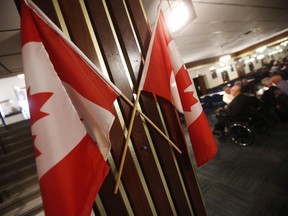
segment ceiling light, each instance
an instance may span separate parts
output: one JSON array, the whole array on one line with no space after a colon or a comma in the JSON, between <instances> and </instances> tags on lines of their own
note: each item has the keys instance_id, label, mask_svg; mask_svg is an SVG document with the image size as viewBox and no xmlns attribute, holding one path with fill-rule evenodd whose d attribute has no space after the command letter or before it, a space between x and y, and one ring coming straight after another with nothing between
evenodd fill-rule
<instances>
[{"instance_id":1,"label":"ceiling light","mask_svg":"<svg viewBox=\"0 0 288 216\"><path fill-rule=\"evenodd\" d=\"M225 55L221 57L220 57L219 61L222 62L227 62L231 59L231 55Z\"/></svg>"},{"instance_id":2,"label":"ceiling light","mask_svg":"<svg viewBox=\"0 0 288 216\"><path fill-rule=\"evenodd\" d=\"M187 8L183 2L183 1L175 8L174 8L172 12L168 18L168 25L171 32L175 32L177 31L185 25L189 18L189 13Z\"/></svg>"},{"instance_id":3,"label":"ceiling light","mask_svg":"<svg viewBox=\"0 0 288 216\"><path fill-rule=\"evenodd\" d=\"M20 79L24 79L25 78L24 74L19 74L16 76Z\"/></svg>"},{"instance_id":4,"label":"ceiling light","mask_svg":"<svg viewBox=\"0 0 288 216\"><path fill-rule=\"evenodd\" d=\"M196 16L196 14L193 5L191 1L182 1L179 4L175 5L170 5L171 12L167 19L168 27L170 30L170 31L174 33L178 31L184 27L188 22L193 20Z\"/></svg>"},{"instance_id":5,"label":"ceiling light","mask_svg":"<svg viewBox=\"0 0 288 216\"><path fill-rule=\"evenodd\" d=\"M267 47L266 46L262 46L262 47L256 49L256 52L259 53L263 53L266 49Z\"/></svg>"},{"instance_id":6,"label":"ceiling light","mask_svg":"<svg viewBox=\"0 0 288 216\"><path fill-rule=\"evenodd\" d=\"M245 64L248 64L253 62L254 60L255 62L255 58L248 58L245 60Z\"/></svg>"},{"instance_id":7,"label":"ceiling light","mask_svg":"<svg viewBox=\"0 0 288 216\"><path fill-rule=\"evenodd\" d=\"M259 60L263 59L265 56L262 54L258 55L256 58Z\"/></svg>"},{"instance_id":8,"label":"ceiling light","mask_svg":"<svg viewBox=\"0 0 288 216\"><path fill-rule=\"evenodd\" d=\"M282 46L286 46L288 44L288 40L285 41L281 43Z\"/></svg>"}]
</instances>

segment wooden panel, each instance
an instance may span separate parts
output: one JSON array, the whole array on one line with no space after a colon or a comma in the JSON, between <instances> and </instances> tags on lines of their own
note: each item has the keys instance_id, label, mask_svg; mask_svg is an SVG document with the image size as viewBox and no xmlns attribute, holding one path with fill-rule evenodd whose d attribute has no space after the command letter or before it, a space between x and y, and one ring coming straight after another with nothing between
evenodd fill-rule
<instances>
[{"instance_id":1,"label":"wooden panel","mask_svg":"<svg viewBox=\"0 0 288 216\"><path fill-rule=\"evenodd\" d=\"M172 155L170 146L168 144L158 133L153 130L155 129L150 128L150 133L154 135L152 137L154 138L153 142L158 145L154 145L165 176L169 187L173 202L175 206L178 215L187 215L191 214L187 201L186 201L184 192L180 181L174 161L173 155ZM161 130L164 131L163 127L161 126L161 122L154 99L151 96L151 94L147 94L146 96L142 96L141 102L142 100L141 106L150 119L153 119L153 122L158 125ZM141 23L141 18L143 19L145 18L140 16L130 18L133 20L135 19L138 20L133 23ZM124 40L130 41L133 40L133 35L129 37L126 34ZM137 1L133 1L133 7L136 8ZM129 9L129 6L131 2L127 2ZM136 44L133 49L137 49ZM139 76L139 72L135 76ZM158 142L157 144L156 139Z\"/></svg>"},{"instance_id":2,"label":"wooden panel","mask_svg":"<svg viewBox=\"0 0 288 216\"><path fill-rule=\"evenodd\" d=\"M110 171L104 182L101 187L99 193L99 195L104 206L106 206L105 211L107 215L119 215L124 216L129 215L126 207L120 193L114 194L113 191L115 184L115 179L113 173ZM136 196L135 202L136 201L139 201ZM129 161L130 160L131 156L128 160ZM136 184L137 186L137 181Z\"/></svg>"},{"instance_id":3,"label":"wooden panel","mask_svg":"<svg viewBox=\"0 0 288 216\"><path fill-rule=\"evenodd\" d=\"M159 97L159 101L161 101L161 108L165 117L166 122L169 133L173 139L174 142L176 142L183 153L180 155L176 155L180 170L187 189L189 198L193 208L194 215L201 216L205 216L207 215L204 203L202 197L201 192L198 186L198 182L192 166L190 162L189 156L187 150L187 145L181 128L179 119L176 114L176 111L172 107L172 105L165 100Z\"/></svg>"},{"instance_id":4,"label":"wooden panel","mask_svg":"<svg viewBox=\"0 0 288 216\"><path fill-rule=\"evenodd\" d=\"M86 4L89 9L89 14L98 39L100 41L99 45L102 52L105 63L112 79L128 98L132 99L132 92L125 74L125 68L121 61L120 54L118 50L111 30L101 1L86 0ZM148 141L140 117L136 115L134 129L131 136L132 142L146 181L149 191L154 198L158 198L153 200L157 212L163 212L163 215L171 215L172 213L164 187L161 183L161 178L157 168L156 163L150 148L149 147L143 151L143 147L148 145ZM149 206L145 206L147 197L142 193L140 188L135 191L131 190L131 185L127 184L125 177L134 179L139 174L130 172L123 176L123 183L128 197L131 202L131 205L136 215L151 215L146 211L149 211ZM120 108L121 108L126 125L128 125L131 113L131 108L121 101L119 101ZM120 161L120 154L114 155L115 164L119 165ZM132 202L136 195L143 198L143 202ZM116 13L127 13L119 7ZM126 162L124 168L124 170L129 168L130 164Z\"/></svg>"},{"instance_id":5,"label":"wooden panel","mask_svg":"<svg viewBox=\"0 0 288 216\"><path fill-rule=\"evenodd\" d=\"M156 132L155 132L153 128L149 127L150 132L152 133L155 140L153 140L155 149L157 153L162 169L169 188L171 195L177 214L178 215L191 215L191 213L185 195L174 160L175 160L171 152L171 148L167 142ZM154 123L158 125L161 130L164 131L163 126L161 126L161 121L159 115L156 119L155 115L158 111L153 98L150 93L142 93L142 100L145 105L143 108L148 117L153 120ZM179 143L172 139L172 140L179 148ZM174 154L180 156L179 153L174 150ZM154 141L158 139L158 143ZM186 149L183 150L186 151Z\"/></svg>"},{"instance_id":6,"label":"wooden panel","mask_svg":"<svg viewBox=\"0 0 288 216\"><path fill-rule=\"evenodd\" d=\"M142 68L141 69L142 63L141 65L142 59L141 54L137 48L137 44L134 37L132 30L132 27L129 22L127 14L124 13L125 10L124 5L122 1L118 1L109 0L107 3L109 11L111 11L111 17L114 24L115 30L116 30L123 54L129 70L132 81L134 86L138 86L138 82L136 78L137 78L139 73ZM124 12L121 13L117 12L120 10Z\"/></svg>"},{"instance_id":7,"label":"wooden panel","mask_svg":"<svg viewBox=\"0 0 288 216\"><path fill-rule=\"evenodd\" d=\"M167 142L156 132L150 127L150 132L154 141L155 145L154 146L158 154L161 165L164 170L164 174L168 183L172 198L178 215L188 215L191 213L180 181L171 151L171 149ZM126 53L127 51L128 60L127 64L131 63L137 66L132 68L139 68L141 57L139 52L137 52L137 45L134 40L134 36L131 29L129 32L130 27L129 22L126 16L121 13L119 13L119 9L124 10L124 6L121 1L115 1L111 0L107 2L109 10L113 15L111 14L116 29L119 33L119 40L122 41L123 47L123 52ZM158 126L163 132L164 130L162 126L161 127L161 122L157 109L155 102L151 96L151 94L148 96L143 96L141 105L145 112ZM138 70L134 71L135 77L139 76ZM157 197L151 197L155 199L160 199ZM131 17L132 21L136 17ZM151 176L147 176L148 179ZM135 59L137 60L135 63ZM157 144L156 139L158 142Z\"/></svg>"},{"instance_id":8,"label":"wooden panel","mask_svg":"<svg viewBox=\"0 0 288 216\"><path fill-rule=\"evenodd\" d=\"M137 176L137 172L133 162L131 154L128 154L126 160L127 165L123 173L124 177L123 178L128 184L129 189L140 192L141 195L132 193L132 198L137 205L138 202L141 209L134 206L134 211L149 214L151 214L149 205L141 184L139 177ZM116 199L115 197L120 196L120 192L117 196L113 194L113 190L115 183L115 179L110 175L106 179L99 193L103 203L106 207L105 210L111 214L115 213L123 215L127 214L126 210L123 206L124 204L121 198ZM112 155L117 155L118 161L122 152L122 146L125 141L123 131L119 121L116 119L112 128L111 133L114 136L111 136L112 150ZM80 38L84 35L82 35L77 33L77 28L73 28L73 31L70 32L71 36L75 39L77 46L84 47L80 45L88 42ZM67 7L71 9L65 9L68 11L72 9L70 7L71 1L63 1L62 4L63 10ZM82 21L77 19L70 20L72 26L78 25L79 26L83 25L83 23L76 23ZM127 171L129 171L134 174L133 178L125 178ZM74 10L78 10L81 8L77 7L73 10L73 14L78 14L81 13ZM106 35L105 28L102 29L103 26L101 24L101 31L103 32L102 36ZM119 58L118 60L118 64L122 64ZM118 51L114 45L114 51ZM106 26L109 27L107 20L106 22ZM102 13L104 13L104 10L102 6ZM112 63L117 61L111 60ZM111 32L108 33L112 36ZM87 38L88 41L91 38ZM70 13L69 17L72 15ZM128 83L126 81L126 86ZM113 206L113 208L110 207Z\"/></svg>"},{"instance_id":9,"label":"wooden panel","mask_svg":"<svg viewBox=\"0 0 288 216\"><path fill-rule=\"evenodd\" d=\"M196 177L188 156L185 139L182 131L178 116L176 114L172 105L163 99L159 98L159 102L166 120L167 126L170 130L170 135L172 136L172 140L179 146L183 153L180 155L176 153L176 156L188 191L188 195L194 211L194 215L206 215L206 211L205 208L198 185ZM143 42L139 44L145 44L149 43L150 38L150 34L147 35L148 30L143 30L143 25L144 21L141 19L145 19L141 16L136 15L140 13L139 10L140 5L137 5L137 1L130 0L126 0L127 6L135 17L137 17L133 23L136 32L138 32L139 40ZM173 183L171 181L169 187L171 187ZM181 195L177 196L177 200ZM155 121L155 118L152 119ZM146 46L146 50L148 49ZM147 101L144 102L147 103Z\"/></svg>"},{"instance_id":10,"label":"wooden panel","mask_svg":"<svg viewBox=\"0 0 288 216\"><path fill-rule=\"evenodd\" d=\"M94 47L85 19L80 5L79 0L58 0L64 19L72 41L76 44L82 52L84 52L87 57L99 68L100 68L99 62Z\"/></svg>"},{"instance_id":11,"label":"wooden panel","mask_svg":"<svg viewBox=\"0 0 288 216\"><path fill-rule=\"evenodd\" d=\"M131 0L125 0L129 12L134 19L132 19L133 24L142 52L142 54L145 58L148 48L151 34L151 30L150 27L148 23L145 19L141 6L139 3L139 1Z\"/></svg>"},{"instance_id":12,"label":"wooden panel","mask_svg":"<svg viewBox=\"0 0 288 216\"><path fill-rule=\"evenodd\" d=\"M52 20L55 25L56 25L61 29L59 20L56 13L52 0L43 1L41 0L33 0L33 1L47 16Z\"/></svg>"}]
</instances>

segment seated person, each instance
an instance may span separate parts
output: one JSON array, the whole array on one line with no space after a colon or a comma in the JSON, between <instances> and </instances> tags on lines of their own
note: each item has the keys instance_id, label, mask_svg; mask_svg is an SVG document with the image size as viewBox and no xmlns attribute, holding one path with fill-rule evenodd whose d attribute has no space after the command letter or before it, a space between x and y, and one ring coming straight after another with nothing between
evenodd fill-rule
<instances>
[{"instance_id":1,"label":"seated person","mask_svg":"<svg viewBox=\"0 0 288 216\"><path fill-rule=\"evenodd\" d=\"M284 81L280 75L275 75L271 77L272 80L275 85L282 90L282 92L288 95L288 83L285 79Z\"/></svg>"},{"instance_id":2,"label":"seated person","mask_svg":"<svg viewBox=\"0 0 288 216\"><path fill-rule=\"evenodd\" d=\"M276 108L276 100L277 98L282 92L278 87L273 85L273 82L271 78L267 77L263 79L262 78L261 83L263 86L268 88L269 89L265 90L260 98L264 106L271 108Z\"/></svg>"},{"instance_id":3,"label":"seated person","mask_svg":"<svg viewBox=\"0 0 288 216\"><path fill-rule=\"evenodd\" d=\"M284 93L281 89L276 86L273 85L273 78L264 78L261 82L263 86L268 87L268 90L264 91L264 92L260 99L262 101L263 105L272 110L276 114L280 121L284 122L288 121L288 95ZM282 80L285 82L287 81ZM275 81L275 76L274 79Z\"/></svg>"},{"instance_id":4,"label":"seated person","mask_svg":"<svg viewBox=\"0 0 288 216\"><path fill-rule=\"evenodd\" d=\"M250 82L249 83L247 79L242 79L241 84L242 82L241 89L241 93L246 94L250 96L255 96L256 94L256 89L255 85Z\"/></svg>"},{"instance_id":5,"label":"seated person","mask_svg":"<svg viewBox=\"0 0 288 216\"><path fill-rule=\"evenodd\" d=\"M277 102L276 107L277 113L279 116L281 122L288 122L288 95L283 93L284 94L280 94L277 98Z\"/></svg>"},{"instance_id":6,"label":"seated person","mask_svg":"<svg viewBox=\"0 0 288 216\"><path fill-rule=\"evenodd\" d=\"M237 86L241 87L242 85L242 81L239 80L235 82L233 86L239 85Z\"/></svg>"},{"instance_id":7,"label":"seated person","mask_svg":"<svg viewBox=\"0 0 288 216\"><path fill-rule=\"evenodd\" d=\"M215 125L213 132L220 131L222 135L223 134L225 125L225 119L226 117L230 118L237 119L248 113L253 109L255 109L259 107L260 106L260 102L256 97L252 96L248 96L241 93L241 87L238 85L234 85L231 89L231 95L235 97L234 98L230 104L224 109L220 110L220 114L222 113L223 115L218 115L218 121ZM224 119L223 116L224 115Z\"/></svg>"},{"instance_id":8,"label":"seated person","mask_svg":"<svg viewBox=\"0 0 288 216\"><path fill-rule=\"evenodd\" d=\"M238 117L250 111L249 107L250 108L255 108L259 107L260 103L260 102L256 97L250 96L245 95L241 93L241 87L238 86L238 85L231 87L231 93L234 98L230 104L227 107L225 111L225 114L232 117Z\"/></svg>"},{"instance_id":9,"label":"seated person","mask_svg":"<svg viewBox=\"0 0 288 216\"><path fill-rule=\"evenodd\" d=\"M232 101L234 97L231 95L231 91L230 87L226 86L223 87L224 92L223 97L222 99L225 104L227 105Z\"/></svg>"}]
</instances>

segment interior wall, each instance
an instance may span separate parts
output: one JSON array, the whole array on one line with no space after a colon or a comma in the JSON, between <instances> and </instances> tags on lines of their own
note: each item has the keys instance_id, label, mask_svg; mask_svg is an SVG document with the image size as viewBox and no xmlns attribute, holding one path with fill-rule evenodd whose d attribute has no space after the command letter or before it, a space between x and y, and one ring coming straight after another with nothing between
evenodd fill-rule
<instances>
[{"instance_id":1,"label":"interior wall","mask_svg":"<svg viewBox=\"0 0 288 216\"><path fill-rule=\"evenodd\" d=\"M223 67L221 66L219 62L215 62L215 63L208 64L194 68L189 68L188 71L191 78L193 78L197 76L204 76L205 83L207 89L211 89L223 84L224 82L222 76ZM236 66L234 62L234 60L231 60L227 62L225 67L227 71L230 80L233 80L239 77L236 70ZM212 73L211 71L213 71L213 75Z\"/></svg>"},{"instance_id":2,"label":"interior wall","mask_svg":"<svg viewBox=\"0 0 288 216\"><path fill-rule=\"evenodd\" d=\"M21 79L16 76L12 77L4 78L0 79L0 93L1 91L0 98L0 102L8 100L10 100L10 102L5 103L1 104L1 106L5 114L7 114L13 110L11 110L13 107L18 108L19 106L17 100L16 93L15 95L14 87L25 87L25 83L24 79Z\"/></svg>"}]
</instances>

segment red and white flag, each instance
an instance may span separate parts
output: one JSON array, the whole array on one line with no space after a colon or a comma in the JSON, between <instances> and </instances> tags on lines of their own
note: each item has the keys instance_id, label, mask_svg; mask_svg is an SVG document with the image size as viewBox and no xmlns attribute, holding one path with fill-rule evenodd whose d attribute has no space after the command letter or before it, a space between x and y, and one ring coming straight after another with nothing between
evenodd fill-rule
<instances>
[{"instance_id":1,"label":"red and white flag","mask_svg":"<svg viewBox=\"0 0 288 216\"><path fill-rule=\"evenodd\" d=\"M144 66L143 73L140 83L139 88L145 91L151 92L168 100L177 108L179 112L184 113L185 118L197 165L200 166L212 158L217 153L217 146L207 119L197 96L195 87L191 80L182 60L181 56L171 35L166 25L163 13L164 12L160 11L152 36Z\"/></svg>"},{"instance_id":2,"label":"red and white flag","mask_svg":"<svg viewBox=\"0 0 288 216\"><path fill-rule=\"evenodd\" d=\"M95 198L110 168L105 161L110 149L109 131L114 119L112 104L118 96L116 92L101 75L98 71L93 70L78 52L60 33L59 29L52 25L50 20L31 2L27 3L22 0L21 11L21 24L23 61L31 118L31 125L37 169L45 214L53 216L58 215L81 216L90 215Z\"/></svg>"}]
</instances>

